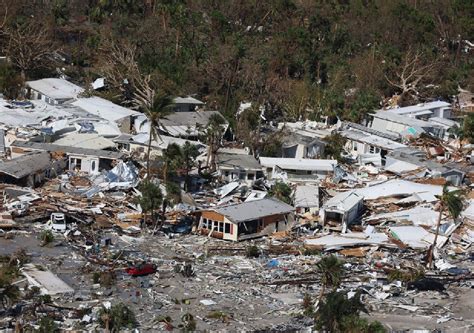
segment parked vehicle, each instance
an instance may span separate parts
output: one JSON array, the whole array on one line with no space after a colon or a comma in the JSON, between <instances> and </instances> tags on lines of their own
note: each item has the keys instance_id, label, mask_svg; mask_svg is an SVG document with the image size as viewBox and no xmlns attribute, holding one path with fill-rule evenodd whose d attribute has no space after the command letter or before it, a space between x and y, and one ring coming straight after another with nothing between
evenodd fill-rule
<instances>
[{"instance_id":1,"label":"parked vehicle","mask_svg":"<svg viewBox=\"0 0 474 333\"><path fill-rule=\"evenodd\" d=\"M15 216L23 216L28 210L28 208L29 206L27 202L17 201L13 201L15 202L7 203L5 206L8 212Z\"/></svg>"},{"instance_id":2,"label":"parked vehicle","mask_svg":"<svg viewBox=\"0 0 474 333\"><path fill-rule=\"evenodd\" d=\"M156 265L154 264L147 263L144 263L126 268L126 273L130 275L135 277L138 276L144 276L155 273L157 269Z\"/></svg>"},{"instance_id":3,"label":"parked vehicle","mask_svg":"<svg viewBox=\"0 0 474 333\"><path fill-rule=\"evenodd\" d=\"M66 218L64 213L52 213L50 217L49 224L50 228L54 231L62 232L66 231L67 227Z\"/></svg>"}]
</instances>

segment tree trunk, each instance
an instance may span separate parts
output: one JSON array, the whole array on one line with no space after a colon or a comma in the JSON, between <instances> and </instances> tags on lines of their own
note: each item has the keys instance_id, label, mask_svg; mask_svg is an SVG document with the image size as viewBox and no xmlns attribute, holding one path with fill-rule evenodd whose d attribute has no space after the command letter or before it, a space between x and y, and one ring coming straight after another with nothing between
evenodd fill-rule
<instances>
[{"instance_id":1,"label":"tree trunk","mask_svg":"<svg viewBox=\"0 0 474 333\"><path fill-rule=\"evenodd\" d=\"M441 206L437 222L435 237L429 254L428 262L428 266L431 270L432 266L433 254L436 247L438 237L439 233L440 223L441 223L442 215L444 208L445 207Z\"/></svg>"},{"instance_id":2,"label":"tree trunk","mask_svg":"<svg viewBox=\"0 0 474 333\"><path fill-rule=\"evenodd\" d=\"M324 284L323 283L318 299L318 305L319 303L322 299L324 295L325 291L325 289L326 289Z\"/></svg>"},{"instance_id":3,"label":"tree trunk","mask_svg":"<svg viewBox=\"0 0 474 333\"><path fill-rule=\"evenodd\" d=\"M151 151L152 133L152 125L150 122L150 129L148 147L146 159L147 163L147 174L146 178L149 179L150 177L150 155Z\"/></svg>"},{"instance_id":4,"label":"tree trunk","mask_svg":"<svg viewBox=\"0 0 474 333\"><path fill-rule=\"evenodd\" d=\"M212 142L210 142L208 146L208 153L206 159L206 165L209 169L210 158L212 153L213 148L212 147Z\"/></svg>"}]
</instances>

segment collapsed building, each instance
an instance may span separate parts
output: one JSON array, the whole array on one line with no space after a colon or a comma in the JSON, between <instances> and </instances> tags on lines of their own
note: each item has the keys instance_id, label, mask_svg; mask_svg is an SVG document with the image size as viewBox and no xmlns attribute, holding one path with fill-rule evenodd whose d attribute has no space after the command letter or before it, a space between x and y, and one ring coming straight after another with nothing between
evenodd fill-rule
<instances>
[{"instance_id":1,"label":"collapsed building","mask_svg":"<svg viewBox=\"0 0 474 333\"><path fill-rule=\"evenodd\" d=\"M377 111L370 126L337 121L284 123L272 130L287 129L281 149L275 156L251 155L241 142L226 142L224 133L229 130L229 122L223 122L219 147L209 147L201 141L210 120L221 113L206 110L205 103L193 97L179 97L174 100L174 113L164 119L150 143L150 124L145 115L96 96L88 97L84 89L60 78L27 82L28 101L0 101L0 146L4 157L0 165L1 187L0 253L7 256L24 245L33 264L24 264L15 283L25 295L35 287L52 298L52 302L33 309L41 316L55 317L63 328L93 330L101 328L100 311L122 302L134 310L144 330L158 331L169 329L170 321L181 322L184 313L196 313L197 328L204 330L237 330L250 321L254 330L273 330L275 321L284 326L282 331L292 330L291 322L297 321L296 331L311 327L300 319L302 299L306 293L317 295L322 290L321 275L315 267L329 253L345 260L346 278L340 288L350 292L364 288L363 302L378 316L394 315L429 322L431 326L463 323L458 310L446 306L446 299L470 291L472 244L474 240L473 168L447 134L450 127L457 126L450 104L438 102L421 106ZM187 170L181 158L173 174L165 172L171 165L166 149L173 144L183 147L187 143L197 146L199 155ZM416 281L421 273L447 286L447 294L408 290L408 284ZM466 194L461 214L455 217L440 203L446 192L462 189ZM326 137L339 132L346 140L340 160L325 157ZM18 316L13 307L1 311L0 327L11 329ZM52 246L44 246L48 230L53 234ZM36 306L29 300L18 304L24 309ZM216 152L215 166L210 166L211 154ZM152 165L147 169L148 148ZM426 259L430 252L433 257L433 264ZM38 319L27 317L36 326ZM166 314L158 321L156 313Z\"/></svg>"}]
</instances>

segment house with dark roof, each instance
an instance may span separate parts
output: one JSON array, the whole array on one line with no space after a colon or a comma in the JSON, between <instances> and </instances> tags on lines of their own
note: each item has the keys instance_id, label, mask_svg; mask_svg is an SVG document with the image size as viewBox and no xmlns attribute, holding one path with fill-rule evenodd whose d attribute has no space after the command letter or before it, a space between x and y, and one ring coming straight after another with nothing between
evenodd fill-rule
<instances>
[{"instance_id":1,"label":"house with dark roof","mask_svg":"<svg viewBox=\"0 0 474 333\"><path fill-rule=\"evenodd\" d=\"M65 165L65 161L51 159L50 153L38 151L23 155L10 160L0 161L0 182L35 188L37 185L41 183L47 178L54 176L61 172Z\"/></svg>"},{"instance_id":2,"label":"house with dark roof","mask_svg":"<svg viewBox=\"0 0 474 333\"><path fill-rule=\"evenodd\" d=\"M274 198L263 198L265 199L256 200L230 205L213 207L199 212L199 219L198 230L201 234L226 240L238 241L270 235L275 232L288 230L294 225L294 207Z\"/></svg>"},{"instance_id":3,"label":"house with dark roof","mask_svg":"<svg viewBox=\"0 0 474 333\"><path fill-rule=\"evenodd\" d=\"M55 154L56 155L63 155L67 157L69 170L82 172L92 174L97 174L102 170L110 170L114 161L122 159L126 156L125 153L121 152L106 150L86 148L52 144L51 143L29 142L16 140L11 145L13 152L23 154L28 152L41 151Z\"/></svg>"},{"instance_id":4,"label":"house with dark roof","mask_svg":"<svg viewBox=\"0 0 474 333\"><path fill-rule=\"evenodd\" d=\"M237 181L235 180L243 181L250 184L256 180L263 177L262 167L258 161L254 156L245 154L218 153L216 161L217 163L217 170L221 179L227 181Z\"/></svg>"}]
</instances>

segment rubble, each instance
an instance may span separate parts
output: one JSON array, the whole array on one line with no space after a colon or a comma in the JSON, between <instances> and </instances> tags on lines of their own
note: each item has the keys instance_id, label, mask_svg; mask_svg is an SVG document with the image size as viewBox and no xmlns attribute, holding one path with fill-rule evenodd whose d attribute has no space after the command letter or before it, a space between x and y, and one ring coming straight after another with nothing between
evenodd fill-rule
<instances>
[{"instance_id":1,"label":"rubble","mask_svg":"<svg viewBox=\"0 0 474 333\"><path fill-rule=\"evenodd\" d=\"M148 169L146 155L149 126L144 115L96 98L78 97L78 87L70 86L60 95L47 81L30 83L36 89L45 89L61 102L57 106L33 99L31 106L46 109L52 132L67 128L72 131L53 143L29 139L37 137L42 119L36 109L30 113L20 108L33 127L17 129L8 147L12 153L1 162L0 268L12 273L10 285L18 287L18 300L0 308L0 329L13 329L17 320L37 328L42 318L52 318L64 330L98 330L104 327L104 319L119 308L133 313L139 331L160 331L190 325L201 331L234 331L238 330L279 331L311 329L315 320L301 308L306 296L328 295L318 264L330 255L343 260L344 274L336 291L346 292L349 299L362 291L361 300L369 311L370 316L397 330L408 325L413 329L447 328L451 326L472 328L472 314L463 308L472 308L472 286L474 227L474 205L470 181L474 175L461 153L438 136L425 137L434 129L449 125L449 121L406 119L402 123L416 126L414 136L409 126L401 133L387 132L388 122L399 121L418 109L376 112L375 118L381 120L370 128L348 122L341 127L312 122L300 122L281 125L290 131L281 157L251 156L245 147L233 141L218 151L214 166L204 163L212 152L202 142L188 169L185 160L171 161L166 149L191 142L212 115L201 109L204 104L193 98L179 98L176 114L163 124L161 144L149 143L155 157L165 153ZM337 130L350 141L341 160L321 159L325 145L321 139ZM442 200L444 195L464 191L462 212L455 217ZM147 202L145 184L152 186L163 197L155 202ZM6 134L18 125L6 110L4 122ZM436 109L419 111L438 119L444 115ZM310 304L317 311L324 297ZM285 191L278 192L275 185L284 183ZM22 248L26 254L20 259L15 254ZM393 324L403 316L403 324ZM126 118L134 117L130 125ZM137 133L131 134L128 125ZM73 102L62 101L62 96Z\"/></svg>"}]
</instances>

